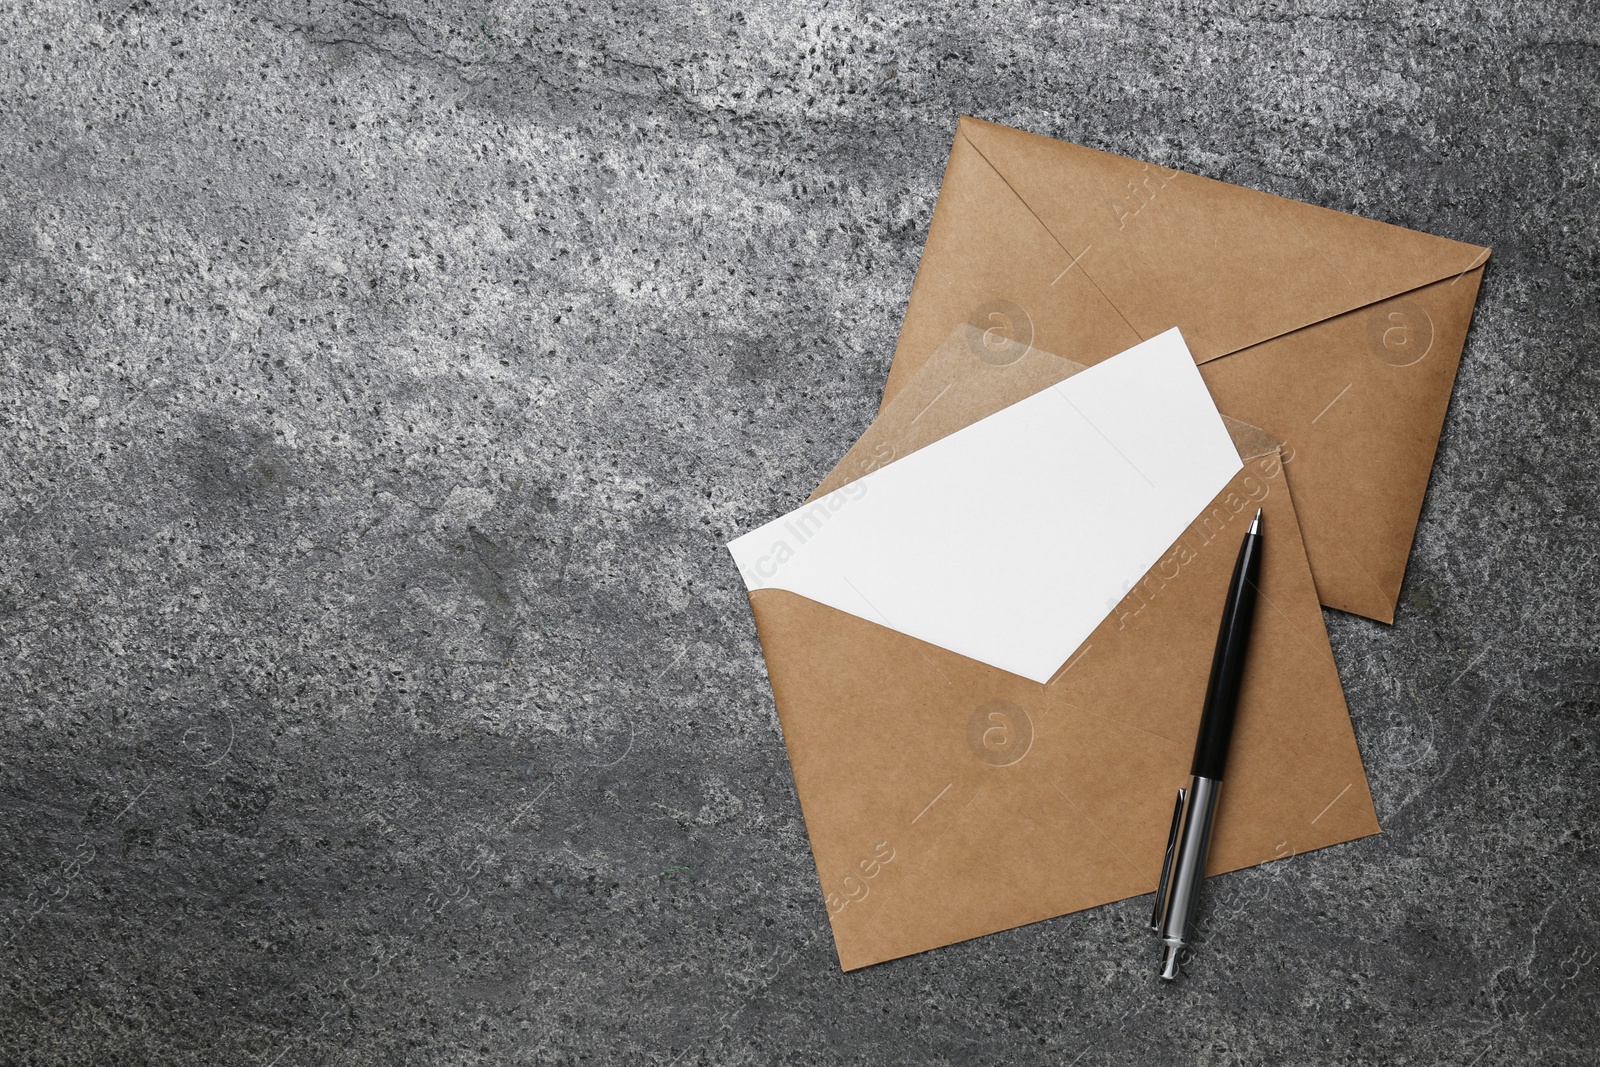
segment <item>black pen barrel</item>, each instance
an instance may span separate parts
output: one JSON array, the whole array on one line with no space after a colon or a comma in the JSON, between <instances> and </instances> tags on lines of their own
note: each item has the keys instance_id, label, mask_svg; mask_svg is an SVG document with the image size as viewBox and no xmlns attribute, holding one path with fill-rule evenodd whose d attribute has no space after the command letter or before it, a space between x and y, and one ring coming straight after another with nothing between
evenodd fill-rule
<instances>
[{"instance_id":1,"label":"black pen barrel","mask_svg":"<svg viewBox=\"0 0 1600 1067\"><path fill-rule=\"evenodd\" d=\"M1261 533L1253 531L1245 535L1229 588L1219 629L1219 634L1200 724L1192 770L1194 776L1218 780L1223 778L1257 599L1262 543Z\"/></svg>"}]
</instances>

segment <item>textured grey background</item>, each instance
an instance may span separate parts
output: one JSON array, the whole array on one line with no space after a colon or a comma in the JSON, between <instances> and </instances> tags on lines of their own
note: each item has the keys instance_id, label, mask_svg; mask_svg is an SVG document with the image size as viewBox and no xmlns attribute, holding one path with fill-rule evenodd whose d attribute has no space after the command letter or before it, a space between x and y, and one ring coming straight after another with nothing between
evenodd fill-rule
<instances>
[{"instance_id":1,"label":"textured grey background","mask_svg":"<svg viewBox=\"0 0 1600 1067\"><path fill-rule=\"evenodd\" d=\"M0 4L0 447L0 919L0 1061L44 1064L888 1063L1594 1063L1600 1035L1596 644L1600 61L1593 10L1528 2L1039 4L660 5L180 4ZM959 111L1494 247L1395 628L1328 615L1386 835L1217 880L1205 959L1178 988L1158 989L1139 899L843 976L838 970L748 607L720 542L799 501L872 417Z\"/></svg>"}]
</instances>

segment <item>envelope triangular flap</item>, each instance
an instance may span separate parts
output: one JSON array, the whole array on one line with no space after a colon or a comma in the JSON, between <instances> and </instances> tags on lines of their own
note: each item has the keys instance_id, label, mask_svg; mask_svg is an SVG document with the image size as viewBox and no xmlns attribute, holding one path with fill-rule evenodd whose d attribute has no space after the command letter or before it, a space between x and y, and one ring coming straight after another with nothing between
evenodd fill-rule
<instances>
[{"instance_id":1,"label":"envelope triangular flap","mask_svg":"<svg viewBox=\"0 0 1600 1067\"><path fill-rule=\"evenodd\" d=\"M1143 340L1106 300L990 164L959 134L954 142L930 228L913 298L917 314L908 314L899 338L886 399L957 326L967 322L990 337L1001 336L1086 364L1096 363ZM947 259L960 265L954 270L931 266Z\"/></svg>"},{"instance_id":2,"label":"envelope triangular flap","mask_svg":"<svg viewBox=\"0 0 1600 1067\"><path fill-rule=\"evenodd\" d=\"M1210 360L1331 317L1466 271L1482 262L1485 249L965 117L961 118L958 137L974 147L1057 240L1127 322L1144 338L1178 324L1199 363Z\"/></svg>"}]
</instances>

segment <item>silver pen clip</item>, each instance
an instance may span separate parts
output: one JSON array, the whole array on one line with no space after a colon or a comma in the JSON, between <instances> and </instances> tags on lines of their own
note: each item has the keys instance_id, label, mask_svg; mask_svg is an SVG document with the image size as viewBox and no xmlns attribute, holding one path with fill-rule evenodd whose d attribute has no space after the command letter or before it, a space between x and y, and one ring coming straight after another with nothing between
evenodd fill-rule
<instances>
[{"instance_id":1,"label":"silver pen clip","mask_svg":"<svg viewBox=\"0 0 1600 1067\"><path fill-rule=\"evenodd\" d=\"M1169 835L1155 897L1151 926L1152 932L1160 933L1170 882L1176 845L1180 827L1182 813L1188 790L1181 788L1177 792L1177 796Z\"/></svg>"}]
</instances>

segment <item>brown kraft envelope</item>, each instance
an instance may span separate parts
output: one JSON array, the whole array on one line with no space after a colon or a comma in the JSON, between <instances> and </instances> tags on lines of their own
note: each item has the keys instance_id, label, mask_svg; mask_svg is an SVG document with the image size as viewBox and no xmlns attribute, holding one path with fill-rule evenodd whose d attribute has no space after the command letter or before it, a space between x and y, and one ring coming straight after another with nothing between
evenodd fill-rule
<instances>
[{"instance_id":1,"label":"brown kraft envelope","mask_svg":"<svg viewBox=\"0 0 1600 1067\"><path fill-rule=\"evenodd\" d=\"M1225 592L1245 529L1257 506L1264 510L1265 554L1253 642L1207 871L1223 872L1366 836L1379 830L1276 444L1259 429L1229 421L1246 466L1048 684L1043 686L785 591L763 588L750 597L842 967L848 970L1154 890L1177 789L1185 785ZM960 329L902 389L819 489L819 495L1076 372L1080 365Z\"/></svg>"},{"instance_id":2,"label":"brown kraft envelope","mask_svg":"<svg viewBox=\"0 0 1600 1067\"><path fill-rule=\"evenodd\" d=\"M1181 329L1221 410L1263 428L1283 443L1321 603L1391 623L1488 250L976 120L961 117L884 396L893 400L932 349L962 322L1091 365L1176 325Z\"/></svg>"}]
</instances>

